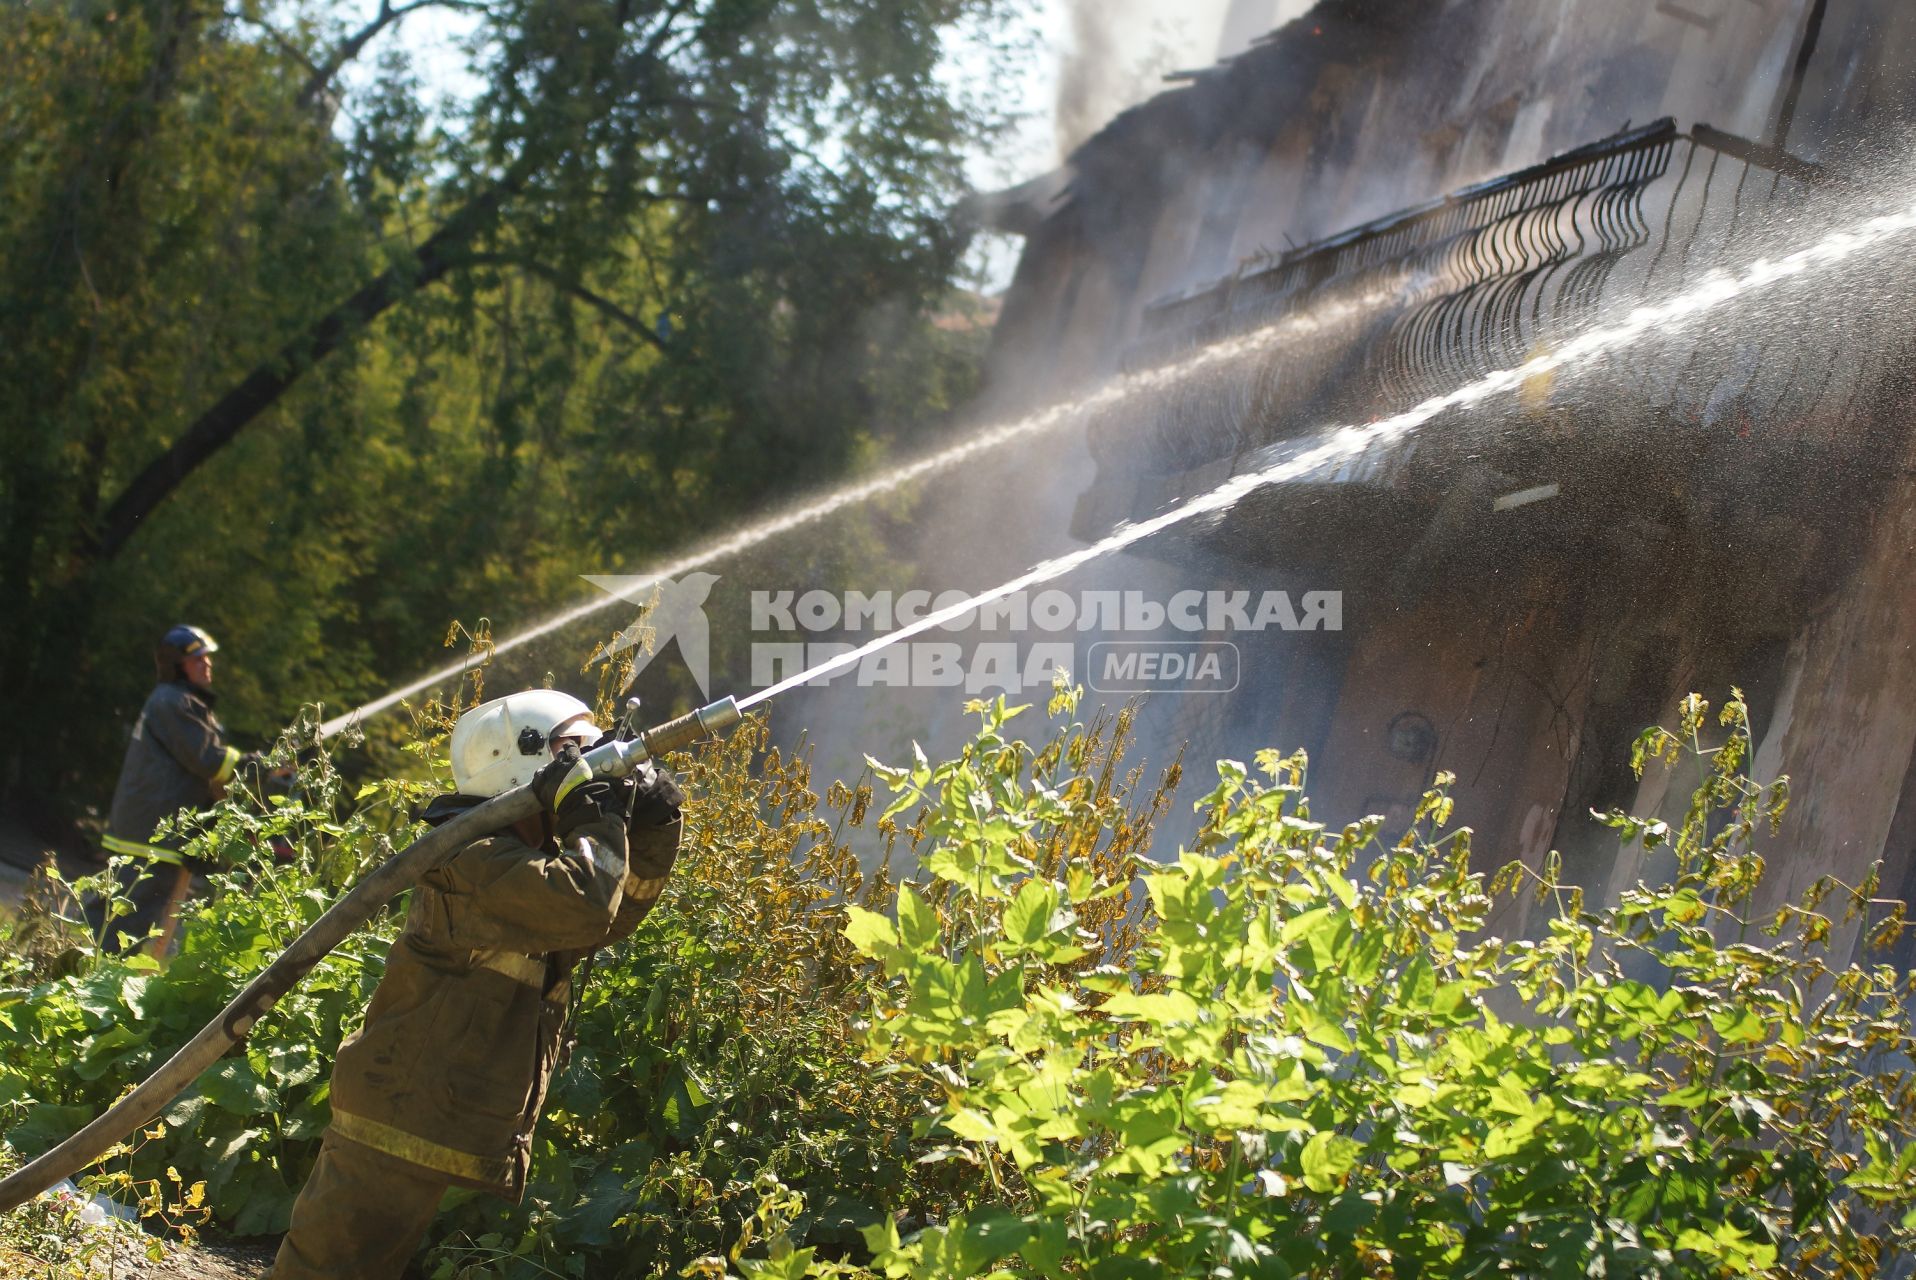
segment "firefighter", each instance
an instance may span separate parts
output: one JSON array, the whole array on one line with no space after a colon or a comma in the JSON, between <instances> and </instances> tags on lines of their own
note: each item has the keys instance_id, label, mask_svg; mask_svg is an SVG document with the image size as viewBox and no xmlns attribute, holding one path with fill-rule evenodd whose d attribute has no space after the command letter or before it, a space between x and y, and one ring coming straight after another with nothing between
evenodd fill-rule
<instances>
[{"instance_id":1,"label":"firefighter","mask_svg":"<svg viewBox=\"0 0 1916 1280\"><path fill-rule=\"evenodd\" d=\"M106 923L103 904L93 905L95 924L106 926L105 947L116 952L139 945L158 926L153 951L163 954L193 875L213 869L183 856L179 837L155 837L157 825L180 811L205 809L221 798L243 757L227 741L214 711L213 656L220 648L207 631L183 623L166 632L155 651L158 683L144 705L129 742L102 839L106 853L132 859L118 874L122 892L134 903L131 915Z\"/></svg>"},{"instance_id":2,"label":"firefighter","mask_svg":"<svg viewBox=\"0 0 1916 1280\"><path fill-rule=\"evenodd\" d=\"M536 816L468 843L422 877L360 1029L340 1045L331 1088L332 1121L275 1262L271 1280L384 1280L401 1275L451 1185L483 1189L517 1202L525 1190L532 1134L562 1049L576 970L595 950L628 937L657 901L677 854L681 796L670 774L649 764L627 780L594 779L579 753L601 737L584 704L562 693L539 689L495 700L468 711L455 726L450 746L456 794L436 798L423 817L436 826L494 796L529 783L542 804Z\"/></svg>"}]
</instances>

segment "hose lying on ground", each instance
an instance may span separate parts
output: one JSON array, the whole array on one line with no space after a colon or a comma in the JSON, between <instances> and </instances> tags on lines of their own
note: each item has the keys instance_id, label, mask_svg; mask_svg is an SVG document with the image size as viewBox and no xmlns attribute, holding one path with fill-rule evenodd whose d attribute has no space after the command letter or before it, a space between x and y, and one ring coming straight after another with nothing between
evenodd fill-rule
<instances>
[{"instance_id":1,"label":"hose lying on ground","mask_svg":"<svg viewBox=\"0 0 1916 1280\"><path fill-rule=\"evenodd\" d=\"M9 1211L100 1159L119 1140L152 1120L197 1078L245 1038L255 1024L339 943L369 921L388 903L444 858L473 840L537 813L540 804L528 786L488 800L427 834L384 862L339 899L209 1023L152 1075L78 1132L0 1181L0 1212ZM728 698L642 733L634 741L606 743L585 756L596 776L624 777L647 759L680 749L741 719L736 702Z\"/></svg>"}]
</instances>

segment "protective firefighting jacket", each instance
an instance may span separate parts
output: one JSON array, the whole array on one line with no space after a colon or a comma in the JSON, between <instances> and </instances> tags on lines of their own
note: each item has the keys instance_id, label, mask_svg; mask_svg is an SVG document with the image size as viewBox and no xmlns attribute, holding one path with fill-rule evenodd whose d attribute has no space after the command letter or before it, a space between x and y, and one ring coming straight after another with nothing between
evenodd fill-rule
<instances>
[{"instance_id":1,"label":"protective firefighting jacket","mask_svg":"<svg viewBox=\"0 0 1916 1280\"><path fill-rule=\"evenodd\" d=\"M170 864L182 863L178 837L154 838L158 823L182 809L197 810L213 804L219 788L231 778L242 756L238 750L226 744L224 732L214 713L215 695L180 678L159 684L149 696L133 729L101 842L108 853L132 855Z\"/></svg>"},{"instance_id":2,"label":"protective firefighting jacket","mask_svg":"<svg viewBox=\"0 0 1916 1280\"><path fill-rule=\"evenodd\" d=\"M362 1025L339 1049L331 1093L333 1135L442 1175L455 1184L485 1189L517 1201L524 1192L533 1133L563 1042L575 966L586 954L631 935L657 900L676 857L679 829L675 806L664 825L629 826L624 811L602 812L536 849L505 831L473 841L428 873L413 891L408 915ZM433 802L425 820L439 824L483 801L450 795Z\"/></svg>"}]
</instances>

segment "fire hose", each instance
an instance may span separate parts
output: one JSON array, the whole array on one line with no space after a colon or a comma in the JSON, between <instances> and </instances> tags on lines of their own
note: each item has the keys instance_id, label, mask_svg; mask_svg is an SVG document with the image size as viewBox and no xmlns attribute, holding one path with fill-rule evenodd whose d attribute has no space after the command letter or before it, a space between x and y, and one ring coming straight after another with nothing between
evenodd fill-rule
<instances>
[{"instance_id":1,"label":"fire hose","mask_svg":"<svg viewBox=\"0 0 1916 1280\"><path fill-rule=\"evenodd\" d=\"M486 801L409 844L359 881L230 1002L220 1014L150 1076L86 1126L0 1182L0 1212L11 1210L101 1158L115 1143L156 1117L203 1073L244 1040L256 1023L332 950L443 859L470 842L538 812L540 805L527 785ZM742 716L736 701L729 697L625 740L606 743L584 755L595 776L625 777L646 760L690 745L737 723Z\"/></svg>"}]
</instances>

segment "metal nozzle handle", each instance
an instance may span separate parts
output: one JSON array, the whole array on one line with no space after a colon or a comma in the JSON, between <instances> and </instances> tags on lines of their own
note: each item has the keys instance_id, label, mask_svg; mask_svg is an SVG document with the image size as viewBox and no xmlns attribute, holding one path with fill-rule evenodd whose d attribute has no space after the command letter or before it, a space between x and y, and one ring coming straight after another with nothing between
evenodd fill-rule
<instances>
[{"instance_id":1,"label":"metal nozzle handle","mask_svg":"<svg viewBox=\"0 0 1916 1280\"><path fill-rule=\"evenodd\" d=\"M739 722L742 714L734 697L728 697L648 730L641 736L648 755L655 758L689 746Z\"/></svg>"}]
</instances>

